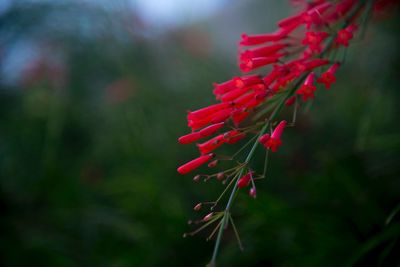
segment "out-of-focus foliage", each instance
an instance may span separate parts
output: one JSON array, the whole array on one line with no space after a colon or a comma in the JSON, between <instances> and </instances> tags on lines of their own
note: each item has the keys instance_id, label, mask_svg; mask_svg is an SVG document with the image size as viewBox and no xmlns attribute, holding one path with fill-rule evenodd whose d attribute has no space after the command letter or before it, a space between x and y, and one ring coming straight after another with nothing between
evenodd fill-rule
<instances>
[{"instance_id":1,"label":"out-of-focus foliage","mask_svg":"<svg viewBox=\"0 0 400 267\"><path fill-rule=\"evenodd\" d=\"M209 21L163 33L153 32L125 2L116 0L113 6L96 5L89 2L16 1L0 15L0 181L2 216L0 242L3 266L203 266L209 259L213 243L205 241L207 233L183 240L182 234L190 230L186 220L202 216L191 211L193 205L200 201L213 200L223 187L215 181L194 184L189 176L178 176L175 167L197 155L193 148L178 145L175 138L187 132L184 110L200 107L211 102L211 83L225 80L238 73L235 69L235 45L231 39L239 36L242 31L255 32L273 29L273 22L290 12L281 6L274 9L275 2L253 1L228 8ZM246 250L240 254L232 233L227 233L219 261L222 266L344 266L390 266L399 260L400 215L395 212L388 222L387 217L400 206L400 145L398 73L400 60L398 50L399 20L394 16L372 23L363 39L357 41L348 53L344 67L339 72L338 81L330 91L319 90L315 103L299 114L296 127L285 132L285 144L270 162L268 179L259 183L258 197L254 200L244 194L239 197L233 213ZM262 168L263 152L260 148L255 167ZM283 117L291 117L291 113L282 113Z\"/></svg>"}]
</instances>

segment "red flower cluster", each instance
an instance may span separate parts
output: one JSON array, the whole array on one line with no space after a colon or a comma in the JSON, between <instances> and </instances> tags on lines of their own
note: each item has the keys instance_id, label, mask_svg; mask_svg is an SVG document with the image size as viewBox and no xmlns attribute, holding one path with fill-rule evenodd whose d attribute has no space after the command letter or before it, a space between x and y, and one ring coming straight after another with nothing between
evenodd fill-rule
<instances>
[{"instance_id":1,"label":"red flower cluster","mask_svg":"<svg viewBox=\"0 0 400 267\"><path fill-rule=\"evenodd\" d=\"M282 20L277 23L277 30L271 33L259 34L242 34L239 44L238 67L244 74L269 66L264 72L242 75L221 83L215 83L213 92L218 103L188 113L187 117L188 125L192 132L179 138L179 143L186 144L197 142L201 139L209 139L197 144L201 156L177 168L179 173L186 174L217 157L207 165L214 168L219 160L235 159L251 141L255 140L244 161L238 161L236 166L227 170L210 175L205 175L207 179L213 177L225 183L230 181L220 197L214 202L199 203L193 209L197 211L201 209L203 204L213 204L212 209L216 206L230 186L234 187L224 210L220 212L211 212L199 221L206 223L192 234L215 222L220 221L210 236L218 232L217 240L211 265L214 265L220 238L229 221L232 221L230 209L237 191L251 185L249 196L256 198L256 180L266 175L267 159L264 168L264 175L257 175L249 166L250 160L259 143L268 151L275 153L282 144L282 132L289 125L284 119L277 123L276 117L281 108L294 106L294 119L298 106L303 102L313 99L321 83L328 90L336 80L335 75L340 65L341 60L337 60L335 50L341 52L348 47L358 28L357 24L367 18L369 11L381 9L394 0L374 0L373 5L367 5L368 1L348 0L329 1L325 0L291 0L303 7L298 13ZM251 135L255 135L232 157L222 157L215 154L217 149L224 144L233 144ZM199 180L202 175L196 175L194 181ZM272 132L266 133L270 127Z\"/></svg>"},{"instance_id":2,"label":"red flower cluster","mask_svg":"<svg viewBox=\"0 0 400 267\"><path fill-rule=\"evenodd\" d=\"M215 83L213 92L216 98L220 102L198 110L189 112L187 116L188 124L192 132L179 138L180 144L188 144L211 136L226 126L234 128L197 145L202 156L208 154L226 143L230 144L235 143L246 136L246 132L239 128L243 121L255 114L258 108L265 105L269 99L276 97L287 91L294 82L304 79L303 84L286 101L286 106L292 106L297 100L296 94L304 101L314 98L317 88L314 82L323 83L328 90L335 79L335 73L340 65L337 61L332 63L328 70L318 77L314 70L332 62L325 54L341 45L347 47L357 28L355 22L363 7L358 0L345 0L334 2L319 0L312 1L298 1L303 3L304 7L302 11L295 15L277 22L278 29L272 33L252 35L242 34L239 44L239 68L244 72L249 72L272 64L272 70L265 75L257 74L234 77L227 81L220 83ZM281 140L273 134L278 130L279 134L286 123L281 122L268 140L265 134L259 141L274 153L281 144ZM201 156L195 164L185 164L184 174L207 162ZM177 170L182 173L181 167ZM293 42L297 39L302 41Z\"/></svg>"}]
</instances>

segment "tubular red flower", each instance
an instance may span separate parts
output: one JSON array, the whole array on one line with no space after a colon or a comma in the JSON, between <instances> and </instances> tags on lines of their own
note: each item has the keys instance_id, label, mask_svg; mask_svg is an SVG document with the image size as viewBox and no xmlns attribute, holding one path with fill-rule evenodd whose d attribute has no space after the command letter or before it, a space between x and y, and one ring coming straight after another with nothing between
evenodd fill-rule
<instances>
[{"instance_id":1,"label":"tubular red flower","mask_svg":"<svg viewBox=\"0 0 400 267\"><path fill-rule=\"evenodd\" d=\"M214 157L214 155L213 153L209 153L211 154L203 155L179 167L177 170L180 174L186 174L199 167Z\"/></svg>"},{"instance_id":2,"label":"tubular red flower","mask_svg":"<svg viewBox=\"0 0 400 267\"><path fill-rule=\"evenodd\" d=\"M241 61L257 57L268 57L282 49L288 46L287 44L283 43L279 43L277 44L269 45L246 50L240 54L240 59Z\"/></svg>"},{"instance_id":3,"label":"tubular red flower","mask_svg":"<svg viewBox=\"0 0 400 267\"><path fill-rule=\"evenodd\" d=\"M271 150L272 152L276 152L278 148L282 143L281 138L281 136L285 127L287 123L285 120L282 120L274 130L272 134L269 139L265 138L267 137L263 138L268 140L262 140L265 142L261 142L261 139L260 141L266 148Z\"/></svg>"},{"instance_id":4,"label":"tubular red flower","mask_svg":"<svg viewBox=\"0 0 400 267\"><path fill-rule=\"evenodd\" d=\"M224 139L224 134L221 134L201 144L199 144L197 145L199 150L201 154L206 154L211 152L219 147L226 142L225 137Z\"/></svg>"},{"instance_id":5,"label":"tubular red flower","mask_svg":"<svg viewBox=\"0 0 400 267\"><path fill-rule=\"evenodd\" d=\"M240 41L240 45L243 46L251 46L273 41L273 42L278 41L284 38L286 36L283 36L281 31L278 31L274 33L265 34L261 34L249 35L245 33L244 32L241 36L242 40Z\"/></svg>"},{"instance_id":6,"label":"tubular red flower","mask_svg":"<svg viewBox=\"0 0 400 267\"><path fill-rule=\"evenodd\" d=\"M335 74L340 65L339 63L336 63L332 65L326 72L322 73L321 77L317 79L318 84L319 83L323 83L325 85L326 89L329 89L332 83L333 83L336 81Z\"/></svg>"},{"instance_id":7,"label":"tubular red flower","mask_svg":"<svg viewBox=\"0 0 400 267\"><path fill-rule=\"evenodd\" d=\"M217 104L211 105L210 106L191 112L188 113L187 118L189 120L195 120L204 118L209 116L219 111L227 108L230 107L230 103L221 103Z\"/></svg>"},{"instance_id":8,"label":"tubular red flower","mask_svg":"<svg viewBox=\"0 0 400 267\"><path fill-rule=\"evenodd\" d=\"M200 133L201 137L205 137L209 136L213 134L223 127L225 123L224 122L220 122L209 126L199 131L199 135Z\"/></svg>"},{"instance_id":9,"label":"tubular red flower","mask_svg":"<svg viewBox=\"0 0 400 267\"><path fill-rule=\"evenodd\" d=\"M268 65L272 63L276 63L281 56L283 56L283 54L278 54L278 55L266 57L259 57L248 59L244 61L240 64L240 67L241 71L246 72L248 72L261 67Z\"/></svg>"},{"instance_id":10,"label":"tubular red flower","mask_svg":"<svg viewBox=\"0 0 400 267\"><path fill-rule=\"evenodd\" d=\"M314 92L316 89L317 88L313 85L315 77L315 75L312 71L307 77L304 83L301 88L296 91L296 94L302 95L303 102L310 98L314 98Z\"/></svg>"},{"instance_id":11,"label":"tubular red flower","mask_svg":"<svg viewBox=\"0 0 400 267\"><path fill-rule=\"evenodd\" d=\"M226 93L220 97L221 102L228 102L232 101L246 93L250 90L251 90L251 87L246 87L248 88L239 88Z\"/></svg>"},{"instance_id":12,"label":"tubular red flower","mask_svg":"<svg viewBox=\"0 0 400 267\"><path fill-rule=\"evenodd\" d=\"M179 137L178 142L181 144L189 144L198 140L202 138L202 137L199 132L195 132Z\"/></svg>"},{"instance_id":13,"label":"tubular red flower","mask_svg":"<svg viewBox=\"0 0 400 267\"><path fill-rule=\"evenodd\" d=\"M238 188L243 188L248 186L252 178L252 172L248 172L248 173L240 178L237 183Z\"/></svg>"},{"instance_id":14,"label":"tubular red flower","mask_svg":"<svg viewBox=\"0 0 400 267\"><path fill-rule=\"evenodd\" d=\"M219 84L217 83L213 83L214 88L213 93L217 95L218 94L222 94L234 89L239 88L239 85L243 82L241 78L239 77L235 77L225 82Z\"/></svg>"},{"instance_id":15,"label":"tubular red flower","mask_svg":"<svg viewBox=\"0 0 400 267\"><path fill-rule=\"evenodd\" d=\"M218 131L219 129L223 127L225 123L224 122L220 122L209 126L197 132L193 132L189 134L182 136L178 139L178 142L182 144L188 144L194 142L198 140L209 136Z\"/></svg>"},{"instance_id":16,"label":"tubular red flower","mask_svg":"<svg viewBox=\"0 0 400 267\"><path fill-rule=\"evenodd\" d=\"M242 139L246 136L246 134L241 132L237 130L232 130L224 134L224 138L226 142L226 143L230 144L234 144L241 140Z\"/></svg>"}]
</instances>

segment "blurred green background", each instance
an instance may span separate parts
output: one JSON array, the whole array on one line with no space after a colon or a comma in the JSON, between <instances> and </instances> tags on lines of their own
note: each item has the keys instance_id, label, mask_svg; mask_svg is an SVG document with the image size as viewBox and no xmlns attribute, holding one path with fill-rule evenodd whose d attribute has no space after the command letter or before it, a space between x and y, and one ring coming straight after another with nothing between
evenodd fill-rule
<instances>
[{"instance_id":1,"label":"blurred green background","mask_svg":"<svg viewBox=\"0 0 400 267\"><path fill-rule=\"evenodd\" d=\"M194 183L191 176L178 176L176 167L197 155L196 147L178 145L177 137L188 132L185 119L186 110L199 108L213 103L212 82L221 82L239 74L236 64L237 41L242 32L257 33L272 31L276 21L292 13L286 1L172 1L4 1L0 5L0 147L1 266L204 266L210 258L214 242L205 242L209 230L184 240L182 234L193 229L186 221L203 217L206 210L196 214L191 208L199 201L215 200L224 187L216 181ZM253 200L243 193L238 198L232 211L246 251L240 253L232 231L226 231L218 261L221 266L367 266L398 266L400 254L400 215L396 213L400 203L399 61L399 12L376 17L363 39L356 39L347 54L346 63L339 71L337 82L330 91L318 90L316 102L299 113L296 127L285 131L282 149L271 157L268 178L258 183L258 198ZM260 148L253 164L255 169L262 170L263 152ZM291 113L282 113L282 118L290 118ZM222 147L222 153L232 150Z\"/></svg>"}]
</instances>

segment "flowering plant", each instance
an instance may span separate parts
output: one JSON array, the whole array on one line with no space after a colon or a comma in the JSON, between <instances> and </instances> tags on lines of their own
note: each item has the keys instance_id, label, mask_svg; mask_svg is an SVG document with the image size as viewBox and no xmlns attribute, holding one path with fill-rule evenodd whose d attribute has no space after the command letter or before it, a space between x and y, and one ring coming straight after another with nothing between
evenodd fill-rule
<instances>
[{"instance_id":1,"label":"flowering plant","mask_svg":"<svg viewBox=\"0 0 400 267\"><path fill-rule=\"evenodd\" d=\"M362 35L371 13L392 1L359 1L351 0L329 1L321 0L307 1L298 0L293 2L300 7L300 11L294 15L277 22L278 29L274 33L258 34L242 34L239 46L239 68L244 73L254 73L234 77L222 83L215 83L213 92L218 103L188 113L187 120L192 132L179 138L179 143L186 144L197 142L200 156L184 164L177 169L180 174L187 174L207 163L210 168L214 167L221 161L230 161L234 164L231 168L211 174L197 174L194 178L195 182L201 179L207 180L214 178L226 185L222 193L215 201L196 204L194 210L199 211L206 205L210 205L210 212L197 222L203 224L198 229L185 235L193 235L207 227L215 225L208 239L216 237L214 250L210 265L214 267L224 229L231 225L241 248L242 246L238 232L233 221L231 211L236 195L248 188L249 197L257 198L256 184L266 176L269 154L279 152L279 147L284 144L283 139L285 128L295 126L297 111L304 103L313 99L321 86L329 90L336 79L335 75L344 61L344 52L356 35ZM259 144L263 146L266 152L264 169L260 171L252 168L250 162ZM217 154L216 150L224 144L234 145L243 139L248 140L235 154L229 157ZM283 108L294 110L291 119L278 117ZM216 209L230 189L230 193L222 211ZM266 73L252 72L267 66L273 66ZM208 137L208 141L199 141ZM247 154L242 153L248 149Z\"/></svg>"}]
</instances>

